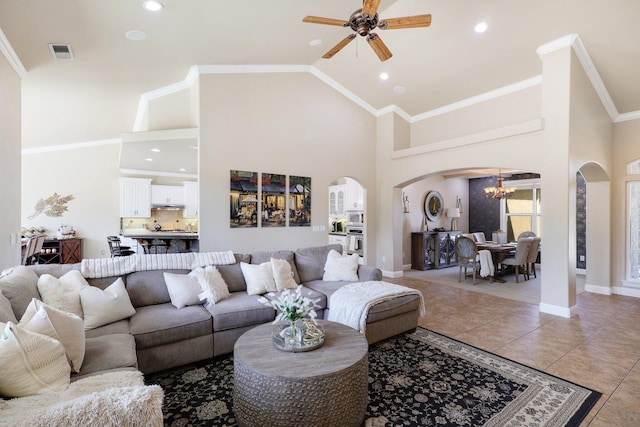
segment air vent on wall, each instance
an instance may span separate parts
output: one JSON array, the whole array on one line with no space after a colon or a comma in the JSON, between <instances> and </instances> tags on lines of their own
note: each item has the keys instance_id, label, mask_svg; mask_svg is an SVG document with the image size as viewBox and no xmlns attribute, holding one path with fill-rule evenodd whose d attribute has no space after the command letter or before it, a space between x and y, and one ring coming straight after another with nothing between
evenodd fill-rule
<instances>
[{"instance_id":1,"label":"air vent on wall","mask_svg":"<svg viewBox=\"0 0 640 427\"><path fill-rule=\"evenodd\" d=\"M70 60L74 59L73 53L70 45L66 44L49 44L50 50L53 56L56 60Z\"/></svg>"}]
</instances>

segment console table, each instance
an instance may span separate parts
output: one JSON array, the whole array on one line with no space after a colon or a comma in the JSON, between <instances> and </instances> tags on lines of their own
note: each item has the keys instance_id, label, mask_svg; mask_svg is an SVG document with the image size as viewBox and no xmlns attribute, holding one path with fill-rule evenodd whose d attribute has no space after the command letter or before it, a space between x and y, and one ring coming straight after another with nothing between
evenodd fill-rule
<instances>
[{"instance_id":1,"label":"console table","mask_svg":"<svg viewBox=\"0 0 640 427\"><path fill-rule=\"evenodd\" d=\"M455 241L462 231L449 231L437 232L433 232L417 232L411 233L411 257L412 269L421 270L436 269L449 267L457 265L455 250Z\"/></svg>"},{"instance_id":2,"label":"console table","mask_svg":"<svg viewBox=\"0 0 640 427\"><path fill-rule=\"evenodd\" d=\"M71 239L47 239L44 241L42 251L38 257L39 263L46 264L69 264L81 262L83 258L82 239L78 238Z\"/></svg>"},{"instance_id":3,"label":"console table","mask_svg":"<svg viewBox=\"0 0 640 427\"><path fill-rule=\"evenodd\" d=\"M325 328L325 343L316 350L298 353L287 352L276 349L272 342L272 330L274 326L270 323L250 329L237 340L234 347L234 411L239 426L266 426L271 427L308 426L360 426L364 419L368 402L368 346L366 338L357 331L339 323L317 320Z\"/></svg>"}]
</instances>

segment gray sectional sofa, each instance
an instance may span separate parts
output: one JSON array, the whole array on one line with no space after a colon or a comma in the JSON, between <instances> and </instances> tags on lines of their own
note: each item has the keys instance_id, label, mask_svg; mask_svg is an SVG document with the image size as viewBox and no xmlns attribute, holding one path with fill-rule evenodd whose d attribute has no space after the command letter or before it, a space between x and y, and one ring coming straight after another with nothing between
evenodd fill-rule
<instances>
[{"instance_id":1,"label":"gray sectional sofa","mask_svg":"<svg viewBox=\"0 0 640 427\"><path fill-rule=\"evenodd\" d=\"M274 310L258 301L259 295L249 295L240 263L260 264L273 258L286 259L291 264L295 281L303 286L303 294L319 299L318 318L326 318L330 309L330 297L337 290L349 282L323 282L323 270L330 249L342 252L340 244L286 251L257 252L250 254L234 254L236 263L216 266L230 290L230 297L216 303L187 306L179 309L172 305L164 278L164 272L188 274L190 269L134 271L124 275L87 279L90 285L104 289L121 276L135 312L131 317L86 331L87 336L85 361L80 373L72 374L72 379L105 371L124 368L136 368L147 374L232 352L235 341L246 331L258 325L273 321L276 314ZM421 300L417 295L404 295L384 301L370 308L367 319L366 338L372 343L414 328L418 325ZM19 292L3 285L0 279L0 289L9 300L18 320L31 298L40 298L35 285L22 288ZM80 263L68 265L38 265L29 267L36 275L49 274L59 278L70 270L82 268ZM359 265L357 274L360 281L379 281L382 277L380 269Z\"/></svg>"}]
</instances>

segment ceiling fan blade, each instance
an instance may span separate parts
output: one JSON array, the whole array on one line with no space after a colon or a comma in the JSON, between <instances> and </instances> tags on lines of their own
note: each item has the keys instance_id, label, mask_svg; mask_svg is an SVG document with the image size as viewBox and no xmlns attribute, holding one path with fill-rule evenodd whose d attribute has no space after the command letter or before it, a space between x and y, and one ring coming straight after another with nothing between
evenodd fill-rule
<instances>
[{"instance_id":1,"label":"ceiling fan blade","mask_svg":"<svg viewBox=\"0 0 640 427\"><path fill-rule=\"evenodd\" d=\"M391 29L398 29L409 28L426 27L430 26L431 22L431 14L427 14L423 15L420 15L404 17L385 19L380 21L377 27L384 30Z\"/></svg>"},{"instance_id":2,"label":"ceiling fan blade","mask_svg":"<svg viewBox=\"0 0 640 427\"><path fill-rule=\"evenodd\" d=\"M390 51L379 36L375 33L371 33L367 36L367 40L374 51L382 62L392 57L392 53Z\"/></svg>"},{"instance_id":3,"label":"ceiling fan blade","mask_svg":"<svg viewBox=\"0 0 640 427\"><path fill-rule=\"evenodd\" d=\"M364 0L363 8L362 9L362 13L367 13L373 16L374 15L376 14L381 0Z\"/></svg>"},{"instance_id":4,"label":"ceiling fan blade","mask_svg":"<svg viewBox=\"0 0 640 427\"><path fill-rule=\"evenodd\" d=\"M307 16L303 18L303 22L319 24L331 25L340 26L347 26L348 22L344 20L312 16Z\"/></svg>"},{"instance_id":5,"label":"ceiling fan blade","mask_svg":"<svg viewBox=\"0 0 640 427\"><path fill-rule=\"evenodd\" d=\"M331 58L337 53L354 39L356 38L356 34L351 34L342 40L326 53L321 57L325 59L329 59Z\"/></svg>"}]
</instances>

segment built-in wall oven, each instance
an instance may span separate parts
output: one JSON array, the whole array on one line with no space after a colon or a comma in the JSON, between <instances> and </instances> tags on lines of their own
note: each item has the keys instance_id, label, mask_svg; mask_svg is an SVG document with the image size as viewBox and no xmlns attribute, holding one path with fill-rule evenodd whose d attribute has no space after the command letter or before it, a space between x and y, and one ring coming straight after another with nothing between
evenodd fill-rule
<instances>
[{"instance_id":1,"label":"built-in wall oven","mask_svg":"<svg viewBox=\"0 0 640 427\"><path fill-rule=\"evenodd\" d=\"M365 237L364 232L364 228L356 226L347 226L346 238L347 242L346 246L347 248L347 254L357 254L362 257L364 254L364 241Z\"/></svg>"}]
</instances>

